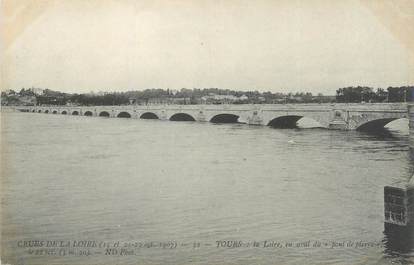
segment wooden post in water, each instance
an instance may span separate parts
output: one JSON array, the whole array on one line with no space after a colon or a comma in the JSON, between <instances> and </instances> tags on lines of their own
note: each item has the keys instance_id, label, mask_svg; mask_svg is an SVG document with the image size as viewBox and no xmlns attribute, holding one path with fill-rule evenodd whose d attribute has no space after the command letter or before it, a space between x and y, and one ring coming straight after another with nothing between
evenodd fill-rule
<instances>
[{"instance_id":1,"label":"wooden post in water","mask_svg":"<svg viewBox=\"0 0 414 265\"><path fill-rule=\"evenodd\" d=\"M414 162L414 156L413 158L414 148L414 102L410 102L408 105L409 126L409 142L412 162ZM412 93L414 94L414 90Z\"/></svg>"},{"instance_id":2,"label":"wooden post in water","mask_svg":"<svg viewBox=\"0 0 414 265\"><path fill-rule=\"evenodd\" d=\"M402 187L398 187L384 186L384 205L385 225L386 229L395 226L399 226L403 227L408 225L412 220L410 220L410 216L408 210L408 189Z\"/></svg>"},{"instance_id":3,"label":"wooden post in water","mask_svg":"<svg viewBox=\"0 0 414 265\"><path fill-rule=\"evenodd\" d=\"M411 170L407 183L404 183L399 187L384 186L384 219L385 251L393 253L393 252L410 253L414 247L414 235L413 231L414 227L414 183L413 170ZM409 139L410 159L408 162L413 166L414 156L414 106L413 102L408 102L409 130ZM414 91L409 91L413 93Z\"/></svg>"},{"instance_id":4,"label":"wooden post in water","mask_svg":"<svg viewBox=\"0 0 414 265\"><path fill-rule=\"evenodd\" d=\"M412 232L414 225L414 181L413 172L411 169L410 175L406 184L399 187L384 186L384 215L385 219L384 224L385 228L385 232L388 237L389 243L392 244L396 242L405 242L406 246L412 246L414 243L414 236ZM409 139L410 159L409 163L413 164L414 158L414 102L409 102L407 106L408 107L409 125Z\"/></svg>"},{"instance_id":5,"label":"wooden post in water","mask_svg":"<svg viewBox=\"0 0 414 265\"><path fill-rule=\"evenodd\" d=\"M414 227L414 100L413 102L414 96L414 89L411 89L410 94L411 92L410 102L408 103L409 121L409 142L411 170L411 177L408 181L407 188L407 212L409 220L409 224L413 227ZM413 231L411 231L411 234L414 234Z\"/></svg>"}]
</instances>

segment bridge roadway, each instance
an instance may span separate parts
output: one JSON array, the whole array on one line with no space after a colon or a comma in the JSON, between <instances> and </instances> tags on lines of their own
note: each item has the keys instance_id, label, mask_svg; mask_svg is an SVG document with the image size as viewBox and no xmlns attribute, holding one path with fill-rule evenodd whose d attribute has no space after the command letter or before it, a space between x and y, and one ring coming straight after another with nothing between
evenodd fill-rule
<instances>
[{"instance_id":1,"label":"bridge roadway","mask_svg":"<svg viewBox=\"0 0 414 265\"><path fill-rule=\"evenodd\" d=\"M360 104L261 104L254 105L248 104L234 105L136 105L114 106L25 106L15 107L15 110L29 112L106 117L114 117L142 119L155 119L177 121L191 121L225 123L239 122L254 125L267 125L279 128L286 128L295 127L297 122L300 118L305 117L315 120L324 128L345 130L364 129L377 129L396 119L405 118L409 119L411 133L414 127L414 106L406 103L362 103Z\"/></svg>"}]
</instances>

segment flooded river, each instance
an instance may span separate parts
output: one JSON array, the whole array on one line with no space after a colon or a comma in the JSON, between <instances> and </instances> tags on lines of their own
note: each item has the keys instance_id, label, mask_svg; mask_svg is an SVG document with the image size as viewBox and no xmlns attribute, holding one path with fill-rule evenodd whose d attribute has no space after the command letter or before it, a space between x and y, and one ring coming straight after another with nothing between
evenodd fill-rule
<instances>
[{"instance_id":1,"label":"flooded river","mask_svg":"<svg viewBox=\"0 0 414 265\"><path fill-rule=\"evenodd\" d=\"M2 262L13 264L294 264L409 264L414 261L412 252L387 249L384 244L383 189L385 185L405 183L412 171L409 153L407 120L396 121L392 126L393 135L374 135L353 131L333 131L321 129L278 129L240 124L220 124L74 116L30 113L2 113ZM43 242L35 247L33 241Z\"/></svg>"}]
</instances>

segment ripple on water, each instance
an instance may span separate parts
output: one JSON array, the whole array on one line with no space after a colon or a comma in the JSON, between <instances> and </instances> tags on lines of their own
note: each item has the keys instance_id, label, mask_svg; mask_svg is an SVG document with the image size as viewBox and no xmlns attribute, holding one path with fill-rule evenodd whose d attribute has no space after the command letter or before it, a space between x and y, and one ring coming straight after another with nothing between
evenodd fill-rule
<instances>
[{"instance_id":1,"label":"ripple on water","mask_svg":"<svg viewBox=\"0 0 414 265\"><path fill-rule=\"evenodd\" d=\"M8 122L2 125L2 136L9 148L1 153L17 158L8 165L12 170L1 181L7 184L2 206L7 215L2 224L4 230L11 229L14 233L5 233L2 239L12 265L19 255L29 262L31 258L11 247L14 241L32 237L77 239L81 237L96 240L175 240L189 242L200 241L214 244L218 240L277 240L285 242L311 240L341 241L348 240L379 241L383 240L383 186L406 180L410 169L410 159L406 134L392 132L392 136L318 129L290 129L282 130L238 124L185 123L126 119L102 119L75 116L35 115L24 113L8 113ZM227 249L204 247L195 252L191 249L172 251L143 250L135 257L119 258L117 262L132 264L139 262L147 264L350 264L375 264L380 259L385 264L410 264L412 256L395 251L390 256L384 246L379 249L281 249ZM54 259L55 263L85 264L83 259ZM95 256L88 259L88 263L98 264L109 261L103 257ZM35 261L46 263L53 260L41 258Z\"/></svg>"}]
</instances>

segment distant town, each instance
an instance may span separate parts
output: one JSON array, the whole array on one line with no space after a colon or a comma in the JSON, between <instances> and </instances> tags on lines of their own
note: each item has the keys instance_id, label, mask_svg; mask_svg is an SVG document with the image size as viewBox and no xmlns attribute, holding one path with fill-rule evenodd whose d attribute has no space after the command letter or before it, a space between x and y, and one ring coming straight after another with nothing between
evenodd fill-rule
<instances>
[{"instance_id":1,"label":"distant town","mask_svg":"<svg viewBox=\"0 0 414 265\"><path fill-rule=\"evenodd\" d=\"M368 102L372 103L381 102L403 102L412 101L414 90L414 86L394 87L389 87L385 89L356 86L336 89L336 95L324 95L320 93L315 95L310 92L285 93L250 91L239 91L227 89L211 88L205 88L201 89L197 88L190 89L184 88L177 90L154 88L137 91L117 92L94 92L78 94L76 93L66 93L49 89L35 88L23 88L18 91L7 89L1 93L1 106L8 106L20 105L31 106L65 105L74 106L117 105L142 105L165 104L179 104L183 105L196 104L290 104L294 103L298 104L303 103L360 103Z\"/></svg>"}]
</instances>

